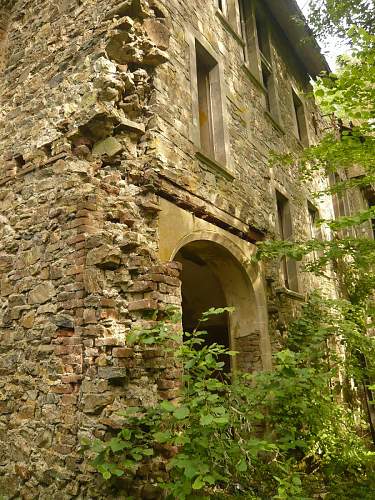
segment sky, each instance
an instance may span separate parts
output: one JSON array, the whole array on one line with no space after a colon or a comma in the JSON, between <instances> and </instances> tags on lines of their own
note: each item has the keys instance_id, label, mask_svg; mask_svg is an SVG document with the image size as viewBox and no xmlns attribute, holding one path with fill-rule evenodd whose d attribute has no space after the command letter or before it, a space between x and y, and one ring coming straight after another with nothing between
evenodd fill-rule
<instances>
[{"instance_id":1,"label":"sky","mask_svg":"<svg viewBox=\"0 0 375 500\"><path fill-rule=\"evenodd\" d=\"M335 70L336 66L336 60L337 56L345 52L346 48L342 46L342 41L334 37L330 37L325 40L323 44L321 40L319 40L319 44L322 49L323 54L324 54L332 70ZM309 0L296 0L306 17L308 14L308 10Z\"/></svg>"}]
</instances>

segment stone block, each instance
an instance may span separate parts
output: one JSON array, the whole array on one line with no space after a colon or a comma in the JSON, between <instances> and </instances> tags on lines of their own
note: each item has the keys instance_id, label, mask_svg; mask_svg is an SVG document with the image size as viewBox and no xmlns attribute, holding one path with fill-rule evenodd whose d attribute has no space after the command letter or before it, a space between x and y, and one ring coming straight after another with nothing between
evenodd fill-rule
<instances>
[{"instance_id":1,"label":"stone block","mask_svg":"<svg viewBox=\"0 0 375 500\"><path fill-rule=\"evenodd\" d=\"M13 257L11 256L4 255L0 255L0 272L3 273L11 271L13 267Z\"/></svg>"},{"instance_id":2,"label":"stone block","mask_svg":"<svg viewBox=\"0 0 375 500\"><path fill-rule=\"evenodd\" d=\"M106 155L110 157L114 156L122 151L123 147L121 143L114 137L109 137L105 139L96 143L93 148L93 154L100 155Z\"/></svg>"},{"instance_id":3,"label":"stone block","mask_svg":"<svg viewBox=\"0 0 375 500\"><path fill-rule=\"evenodd\" d=\"M128 16L131 18L144 18L151 17L152 13L146 1L144 0L126 0L121 2L115 7L108 12L105 17L106 20L111 19L115 17L119 17Z\"/></svg>"},{"instance_id":4,"label":"stone block","mask_svg":"<svg viewBox=\"0 0 375 500\"><path fill-rule=\"evenodd\" d=\"M59 314L55 316L54 315L53 320L54 324L60 328L65 329L73 329L74 327L74 319L71 315L65 314Z\"/></svg>"},{"instance_id":5,"label":"stone block","mask_svg":"<svg viewBox=\"0 0 375 500\"><path fill-rule=\"evenodd\" d=\"M153 310L155 310L158 308L157 303L157 301L150 299L142 299L140 300L134 301L129 303L128 306L128 310L131 311Z\"/></svg>"},{"instance_id":6,"label":"stone block","mask_svg":"<svg viewBox=\"0 0 375 500\"><path fill-rule=\"evenodd\" d=\"M142 293L150 291L153 291L157 289L157 285L152 281L145 281L141 280L143 281L137 281L132 284L128 289L129 292L134 293Z\"/></svg>"},{"instance_id":7,"label":"stone block","mask_svg":"<svg viewBox=\"0 0 375 500\"><path fill-rule=\"evenodd\" d=\"M82 407L82 411L85 413L95 413L102 408L113 403L115 396L114 394L110 392L99 394L85 394L82 399L81 403Z\"/></svg>"},{"instance_id":8,"label":"stone block","mask_svg":"<svg viewBox=\"0 0 375 500\"><path fill-rule=\"evenodd\" d=\"M124 347L120 347L118 348L114 348L112 351L112 353L113 357L118 358L125 358L130 357L134 355L134 350L131 348Z\"/></svg>"},{"instance_id":9,"label":"stone block","mask_svg":"<svg viewBox=\"0 0 375 500\"><path fill-rule=\"evenodd\" d=\"M129 376L129 372L126 368L112 367L98 367L98 377L104 379L109 379L107 380L113 379L126 378Z\"/></svg>"},{"instance_id":10,"label":"stone block","mask_svg":"<svg viewBox=\"0 0 375 500\"><path fill-rule=\"evenodd\" d=\"M28 301L29 304L42 304L53 298L56 294L56 290L52 282L48 282L38 285L29 292Z\"/></svg>"},{"instance_id":11,"label":"stone block","mask_svg":"<svg viewBox=\"0 0 375 500\"><path fill-rule=\"evenodd\" d=\"M121 260L121 254L120 249L109 245L104 245L93 249L88 252L86 260L87 266L94 265L103 269L116 269L119 267Z\"/></svg>"},{"instance_id":12,"label":"stone block","mask_svg":"<svg viewBox=\"0 0 375 500\"><path fill-rule=\"evenodd\" d=\"M116 337L106 337L104 338L99 338L95 340L95 346L99 347L108 346L120 346L124 344L125 340L120 339Z\"/></svg>"},{"instance_id":13,"label":"stone block","mask_svg":"<svg viewBox=\"0 0 375 500\"><path fill-rule=\"evenodd\" d=\"M144 20L143 25L148 36L152 43L156 45L159 49L164 50L168 49L169 45L170 33L165 20L148 18Z\"/></svg>"},{"instance_id":14,"label":"stone block","mask_svg":"<svg viewBox=\"0 0 375 500\"><path fill-rule=\"evenodd\" d=\"M102 272L98 269L94 267L86 267L83 272L83 281L85 289L88 293L95 293L99 292L103 289L104 283Z\"/></svg>"},{"instance_id":15,"label":"stone block","mask_svg":"<svg viewBox=\"0 0 375 500\"><path fill-rule=\"evenodd\" d=\"M20 322L21 326L22 326L27 329L29 329L33 327L35 319L35 313L36 312L32 311L28 313L23 315Z\"/></svg>"}]
</instances>

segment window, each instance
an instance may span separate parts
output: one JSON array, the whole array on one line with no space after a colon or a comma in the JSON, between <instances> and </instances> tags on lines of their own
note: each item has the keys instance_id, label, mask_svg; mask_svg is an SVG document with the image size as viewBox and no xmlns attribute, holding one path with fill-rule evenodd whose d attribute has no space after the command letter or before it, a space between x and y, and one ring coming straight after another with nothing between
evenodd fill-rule
<instances>
[{"instance_id":1,"label":"window","mask_svg":"<svg viewBox=\"0 0 375 500\"><path fill-rule=\"evenodd\" d=\"M374 207L375 205L375 191L373 187L369 185L369 186L362 188L362 192L364 199L365 209L369 208L370 209ZM375 240L375 218L373 218L370 222L370 232L371 230L370 236L374 238Z\"/></svg>"},{"instance_id":2,"label":"window","mask_svg":"<svg viewBox=\"0 0 375 500\"><path fill-rule=\"evenodd\" d=\"M217 0L215 1L218 12L222 15L218 17L224 20L224 26L229 27L229 31L235 34L236 38L241 31L240 26L240 17L238 0Z\"/></svg>"},{"instance_id":3,"label":"window","mask_svg":"<svg viewBox=\"0 0 375 500\"><path fill-rule=\"evenodd\" d=\"M317 208L313 204L308 201L308 210L309 234L310 238L316 240L323 241L323 236L321 228L317 223L319 219L319 212ZM318 258L319 254L315 249L312 253L313 260L315 260Z\"/></svg>"},{"instance_id":4,"label":"window","mask_svg":"<svg viewBox=\"0 0 375 500\"><path fill-rule=\"evenodd\" d=\"M214 57L208 52L198 40L195 40L196 72L196 81L197 99L199 130L199 151L209 158L218 161L222 163L226 162L224 130L220 76L220 73L218 64Z\"/></svg>"},{"instance_id":5,"label":"window","mask_svg":"<svg viewBox=\"0 0 375 500\"><path fill-rule=\"evenodd\" d=\"M292 93L293 113L294 123L295 135L304 145L308 145L307 127L306 124L304 107L302 102L292 87Z\"/></svg>"},{"instance_id":6,"label":"window","mask_svg":"<svg viewBox=\"0 0 375 500\"><path fill-rule=\"evenodd\" d=\"M343 217L352 215L352 211L351 206L348 189L344 189L332 194L332 199L335 218ZM347 179L341 177L337 172L334 173L329 175L329 179L330 187L335 187L333 186L339 185ZM356 230L354 226L350 228L341 230L341 235L344 237L352 236L356 237Z\"/></svg>"},{"instance_id":7,"label":"window","mask_svg":"<svg viewBox=\"0 0 375 500\"><path fill-rule=\"evenodd\" d=\"M292 235L292 224L289 200L279 192L276 190L277 214L278 230L280 239L285 240L291 239ZM284 256L281 260L280 272L284 286L289 290L298 291L297 267L296 262L288 257Z\"/></svg>"},{"instance_id":8,"label":"window","mask_svg":"<svg viewBox=\"0 0 375 500\"><path fill-rule=\"evenodd\" d=\"M241 29L242 36L245 42L244 55L244 59L247 67L255 77L259 76L258 54L257 50L256 37L255 16L253 3L245 0L240 0L240 7Z\"/></svg>"},{"instance_id":9,"label":"window","mask_svg":"<svg viewBox=\"0 0 375 500\"><path fill-rule=\"evenodd\" d=\"M261 56L261 58L267 60L265 61L270 62L271 57L270 56L270 47L269 38L268 25L267 20L264 15L263 16L257 8L255 12L256 20L256 26L258 45Z\"/></svg>"},{"instance_id":10,"label":"window","mask_svg":"<svg viewBox=\"0 0 375 500\"><path fill-rule=\"evenodd\" d=\"M217 6L220 11L225 15L227 14L227 0L217 0Z\"/></svg>"},{"instance_id":11,"label":"window","mask_svg":"<svg viewBox=\"0 0 375 500\"><path fill-rule=\"evenodd\" d=\"M348 193L346 189L343 190L333 194L333 203L335 216L336 218L344 216L350 216L351 214L350 206L348 197ZM330 174L329 179L331 187L335 186L345 181L345 179L341 179L340 175L337 172Z\"/></svg>"},{"instance_id":12,"label":"window","mask_svg":"<svg viewBox=\"0 0 375 500\"><path fill-rule=\"evenodd\" d=\"M269 64L268 64L264 61L263 60L261 64L262 74L262 81L265 88L267 92L266 91L265 98L265 106L268 112L272 113L273 115L272 97L271 99L273 81L272 76L272 72Z\"/></svg>"},{"instance_id":13,"label":"window","mask_svg":"<svg viewBox=\"0 0 375 500\"><path fill-rule=\"evenodd\" d=\"M202 48L198 44L197 49L197 82L198 92L199 114L201 150L209 156L214 157L213 119L212 112L210 77L210 73L215 65L204 53Z\"/></svg>"},{"instance_id":14,"label":"window","mask_svg":"<svg viewBox=\"0 0 375 500\"><path fill-rule=\"evenodd\" d=\"M280 123L280 117L276 84L276 80L274 74L269 25L271 14L263 7L257 4L243 0L240 5L242 33L246 43L245 52L245 58L246 66L252 75L261 83L264 94L264 108L272 117L276 122Z\"/></svg>"}]
</instances>

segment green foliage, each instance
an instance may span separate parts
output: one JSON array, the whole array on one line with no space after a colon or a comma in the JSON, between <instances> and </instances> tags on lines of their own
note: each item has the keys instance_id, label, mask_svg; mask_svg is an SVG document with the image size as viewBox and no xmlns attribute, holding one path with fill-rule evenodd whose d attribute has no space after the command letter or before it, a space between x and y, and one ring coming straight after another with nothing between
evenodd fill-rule
<instances>
[{"instance_id":1,"label":"green foliage","mask_svg":"<svg viewBox=\"0 0 375 500\"><path fill-rule=\"evenodd\" d=\"M155 463L159 464L157 483L170 499L205 498L291 499L310 499L319 492L335 497L336 491L359 491L360 485L372 482L370 462L372 456L355 431L361 424L352 412L336 402L336 395L343 388L331 383L343 361L330 341L339 329L343 339L348 345L356 342L348 320L343 317L341 303L329 302L313 295L300 318L291 325L282 350L275 355L275 367L274 371L255 374L236 374L233 380L223 372L222 355L234 355L218 344L205 344L206 332L198 330L186 335L186 340L176 348L175 354L181 366L183 384L178 404L163 400L152 408L131 408L124 411L125 425L118 435L106 442L94 441L86 444L96 455L93 465L105 478L125 476L134 477L147 466L155 472ZM140 347L151 334L157 344L175 342L176 334L170 323L160 321L159 326L137 336ZM228 311L224 308L216 311L212 309L202 317L202 322L211 315ZM347 498L343 492L341 498Z\"/></svg>"},{"instance_id":2,"label":"green foliage","mask_svg":"<svg viewBox=\"0 0 375 500\"><path fill-rule=\"evenodd\" d=\"M374 219L374 206L331 220L320 220L319 224L330 229L332 236L329 240L287 241L270 241L260 244L257 259L278 259L284 255L304 262L305 270L336 281L342 292L341 300L319 299L320 318L315 318L315 334L311 335L311 318L303 317L291 326L287 342L289 349L305 360L310 359L308 365L312 376L327 377L333 400L339 394L350 402L349 381L370 391L369 383L375 376L375 347L370 332L374 325L373 295L375 290L374 264L375 260L375 243L369 232L370 221ZM330 195L339 197L352 195L354 189L371 189L375 180L374 118L375 114L375 44L372 1L310 0L311 20L317 33L323 35L335 33L348 39L352 48L351 57L340 57L338 74L322 75L315 85L315 96L326 114L332 114L341 119L338 127L322 139L319 144L307 148L298 155L274 156L273 165L287 164L298 169L302 181L308 181L317 176L321 178L334 177L336 181L314 195L318 197ZM317 413L305 414L308 432L302 441L310 450L304 449L306 465L311 459L313 470L318 459L320 469L331 483L326 498L372 498L374 487L373 471L361 484L356 480L343 480L343 470L349 470L352 478L357 478L364 469L366 460L358 433L353 432L360 416L358 399L351 402L357 406L357 414L350 413L346 406L334 404L327 392L317 393L309 386L312 403L319 401L316 412L320 409L321 423L316 419ZM347 173L353 166L360 175L349 179ZM338 355L333 347L339 342L345 355ZM293 378L298 386L303 383L299 378L302 372L295 372ZM305 345L304 339L315 338L318 342L314 345ZM319 340L319 335L326 339L325 355ZM298 414L293 414L292 422L299 422ZM312 482L315 476L310 473L309 478ZM338 384L339 374L343 383ZM336 381L332 388L332 380Z\"/></svg>"},{"instance_id":3,"label":"green foliage","mask_svg":"<svg viewBox=\"0 0 375 500\"><path fill-rule=\"evenodd\" d=\"M353 25L359 26L369 32L375 33L374 14L374 4L373 0L310 0L309 5L310 10L309 23L313 28L316 36L323 38L327 36L337 35L342 38L346 38L348 29Z\"/></svg>"}]
</instances>

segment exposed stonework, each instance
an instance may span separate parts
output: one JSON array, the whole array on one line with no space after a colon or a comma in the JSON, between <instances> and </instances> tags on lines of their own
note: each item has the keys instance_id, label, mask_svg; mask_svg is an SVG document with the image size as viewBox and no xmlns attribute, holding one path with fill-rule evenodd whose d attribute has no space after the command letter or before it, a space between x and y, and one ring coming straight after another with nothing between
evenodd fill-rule
<instances>
[{"instance_id":1,"label":"exposed stonework","mask_svg":"<svg viewBox=\"0 0 375 500\"><path fill-rule=\"evenodd\" d=\"M307 192L299 186L292 168L269 169L268 158L271 148L281 152L301 147L291 132L289 79L302 91L308 89L308 78L297 57L289 54L282 36L276 30L273 48L278 80L282 127L264 112L263 93L244 68L242 36L234 36L215 9L214 2L189 1L117 0L20 0L0 3L0 52L4 28L8 31L6 66L0 81L0 150L3 156L0 171L0 440L0 493L7 498L118 498L118 494L100 481L80 452L80 439L86 436L102 437L122 423L117 411L125 406L152 405L158 398L175 399L178 394L179 372L170 354L151 347L141 352L126 345L126 334L134 327L151 325L162 316L166 306L181 306L180 264L172 260L192 231L222 247L228 254L228 266L247 276L231 303L248 309L258 319L235 320L236 331L230 332L240 353L237 367L251 371L269 366L271 350L267 324L266 290L272 343L276 346L285 302L280 298L278 269L255 268L249 260L254 251L253 243L276 234L275 187L290 197L295 235L307 235ZM223 88L231 175L213 162L202 161L191 138L191 73L187 34L193 30L221 57L225 84ZM165 225L166 199L178 209L175 227L189 218L189 224L179 238L168 246ZM318 114L312 102L305 103L309 135L315 140L312 113ZM158 496L141 484L135 494L146 499ZM322 215L330 214L331 205L322 202ZM310 284L306 281L299 290L304 293Z\"/></svg>"}]
</instances>

